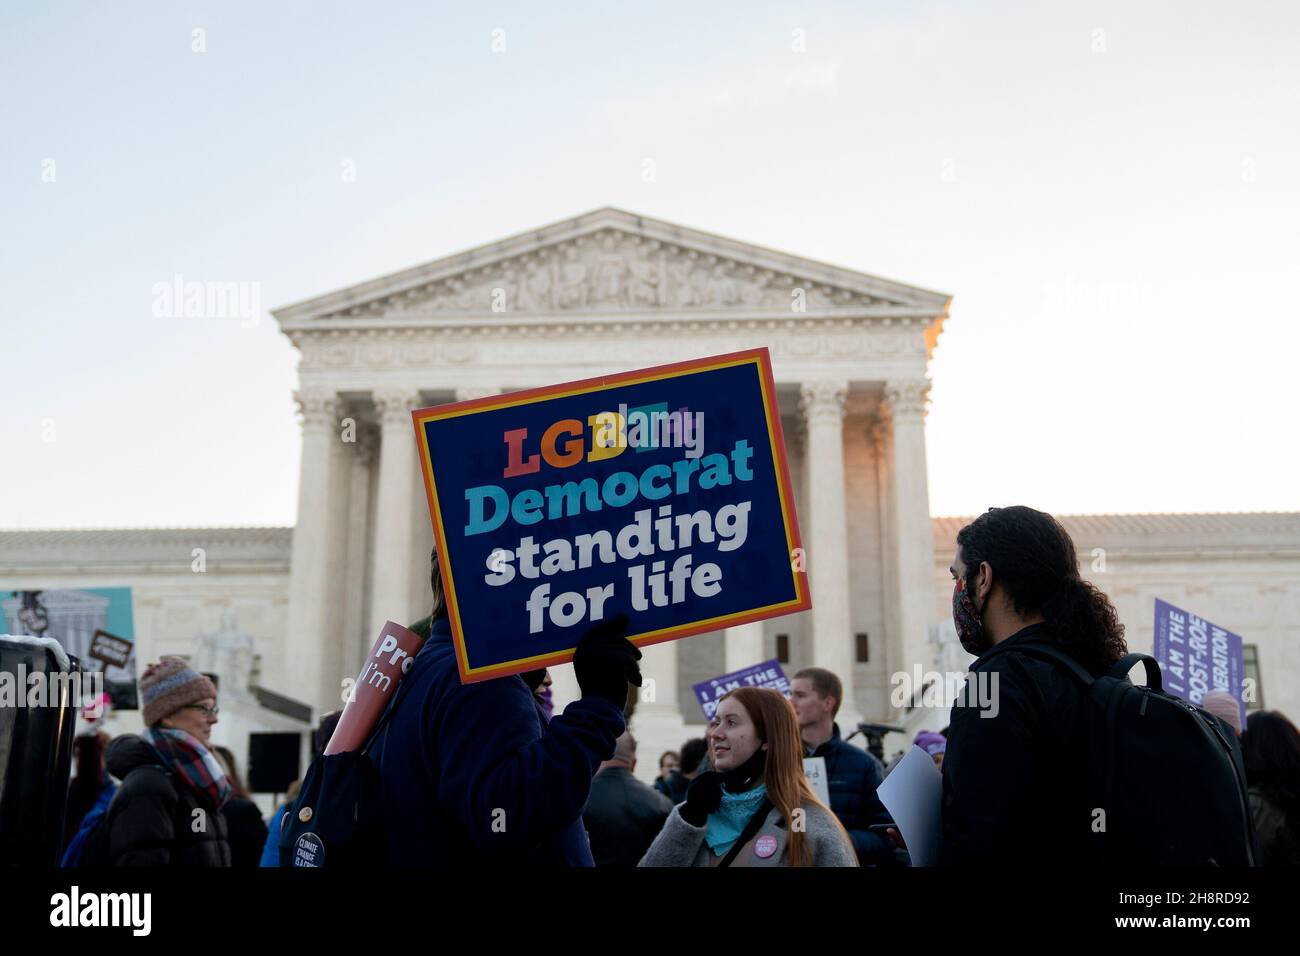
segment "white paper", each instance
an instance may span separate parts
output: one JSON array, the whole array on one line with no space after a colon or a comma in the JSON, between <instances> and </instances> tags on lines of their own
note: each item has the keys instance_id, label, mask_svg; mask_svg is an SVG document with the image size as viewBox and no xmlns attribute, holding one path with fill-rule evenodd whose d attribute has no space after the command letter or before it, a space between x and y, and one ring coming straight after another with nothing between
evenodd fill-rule
<instances>
[{"instance_id":1,"label":"white paper","mask_svg":"<svg viewBox=\"0 0 1300 956\"><path fill-rule=\"evenodd\" d=\"M803 759L803 766L805 775L815 795L828 807L830 806L830 798L828 786L825 757L809 757Z\"/></svg>"},{"instance_id":2,"label":"white paper","mask_svg":"<svg viewBox=\"0 0 1300 956\"><path fill-rule=\"evenodd\" d=\"M941 835L942 777L930 754L915 745L894 767L877 790L877 795L893 818L906 845L913 866L933 866L937 861Z\"/></svg>"}]
</instances>

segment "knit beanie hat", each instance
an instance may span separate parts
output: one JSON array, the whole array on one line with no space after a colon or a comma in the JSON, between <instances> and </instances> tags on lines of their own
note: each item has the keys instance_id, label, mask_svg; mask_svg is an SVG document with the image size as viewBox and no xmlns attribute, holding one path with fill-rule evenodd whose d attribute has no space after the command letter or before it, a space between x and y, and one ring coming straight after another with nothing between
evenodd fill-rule
<instances>
[{"instance_id":1,"label":"knit beanie hat","mask_svg":"<svg viewBox=\"0 0 1300 956\"><path fill-rule=\"evenodd\" d=\"M1214 690L1205 694L1202 704L1203 709L1227 722L1240 736L1242 732L1240 706L1238 700L1228 691Z\"/></svg>"},{"instance_id":2,"label":"knit beanie hat","mask_svg":"<svg viewBox=\"0 0 1300 956\"><path fill-rule=\"evenodd\" d=\"M190 668L181 657L163 657L160 661L149 665L140 679L138 685L143 707L143 721L149 727L187 706L209 698L216 700L217 689L210 679Z\"/></svg>"}]
</instances>

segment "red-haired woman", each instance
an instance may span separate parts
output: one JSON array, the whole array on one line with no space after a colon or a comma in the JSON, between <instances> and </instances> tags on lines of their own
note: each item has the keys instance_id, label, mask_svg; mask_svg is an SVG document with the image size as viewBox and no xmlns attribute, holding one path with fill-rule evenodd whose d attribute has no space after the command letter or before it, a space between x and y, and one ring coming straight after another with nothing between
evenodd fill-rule
<instances>
[{"instance_id":1,"label":"red-haired woman","mask_svg":"<svg viewBox=\"0 0 1300 956\"><path fill-rule=\"evenodd\" d=\"M792 707L782 694L771 689L739 688L722 698L708 732L715 770L700 773L690 784L685 802L675 807L639 866L857 866L852 843L834 814L815 796L804 775L798 724Z\"/></svg>"}]
</instances>

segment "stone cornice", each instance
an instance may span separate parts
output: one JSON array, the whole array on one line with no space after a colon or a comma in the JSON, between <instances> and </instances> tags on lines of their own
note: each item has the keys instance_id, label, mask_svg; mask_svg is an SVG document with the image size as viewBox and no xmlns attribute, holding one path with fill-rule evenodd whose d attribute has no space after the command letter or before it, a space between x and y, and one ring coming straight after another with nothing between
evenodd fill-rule
<instances>
[{"instance_id":1,"label":"stone cornice","mask_svg":"<svg viewBox=\"0 0 1300 956\"><path fill-rule=\"evenodd\" d=\"M1073 539L1081 561L1087 564L1093 548L1104 548L1109 560L1125 557L1141 560L1169 561L1213 558L1272 560L1300 560L1300 513L1155 513L1078 515L1057 515L1058 519ZM951 556L959 529L974 517L941 517L933 519L936 560L942 557L944 568Z\"/></svg>"},{"instance_id":2,"label":"stone cornice","mask_svg":"<svg viewBox=\"0 0 1300 956\"><path fill-rule=\"evenodd\" d=\"M558 331L611 328L621 332L642 328L659 330L663 334L675 334L683 328L707 329L735 323L783 323L793 330L831 326L865 325L914 327L920 335L927 335L935 317L932 312L911 307L893 305L839 309L811 308L798 314L786 309L739 308L735 309L652 310L638 309L540 313L471 311L428 316L397 314L332 319L327 322L281 322L281 329L295 344L302 335L344 331L429 330L441 333L482 334L486 331L536 329L539 334L553 334Z\"/></svg>"},{"instance_id":3,"label":"stone cornice","mask_svg":"<svg viewBox=\"0 0 1300 956\"><path fill-rule=\"evenodd\" d=\"M192 548L201 547L206 551L207 573L287 573L291 556L293 527L232 527L228 528L193 528L0 531L0 580L43 574L65 576L80 573L143 573L190 572ZM1092 547L1106 547L1109 560L1123 556L1146 560L1203 559L1207 557L1300 560L1300 513L1151 514L1109 514L1059 517L1076 542L1081 560L1087 562ZM932 519L937 567L947 568L958 529L972 518L938 517Z\"/></svg>"},{"instance_id":4,"label":"stone cornice","mask_svg":"<svg viewBox=\"0 0 1300 956\"><path fill-rule=\"evenodd\" d=\"M688 356L695 344L710 346L697 354L734 350L738 345L768 345L775 359L859 362L852 379L873 378L866 363L878 360L893 362L888 378L923 376L927 357L923 318L788 318L735 317L714 320L656 318L652 321L501 321L490 327L458 326L387 328L319 328L290 335L302 353L300 367L306 371L401 368L464 367L484 363L509 364L507 353L518 352L538 361L550 353L605 362L631 352L671 352L667 360Z\"/></svg>"},{"instance_id":5,"label":"stone cornice","mask_svg":"<svg viewBox=\"0 0 1300 956\"><path fill-rule=\"evenodd\" d=\"M169 571L193 573L194 549L203 548L206 573L286 572L289 566L293 528L281 527L259 528L190 528L0 531L0 579L7 575L97 573L104 570L116 573L160 573Z\"/></svg>"}]
</instances>

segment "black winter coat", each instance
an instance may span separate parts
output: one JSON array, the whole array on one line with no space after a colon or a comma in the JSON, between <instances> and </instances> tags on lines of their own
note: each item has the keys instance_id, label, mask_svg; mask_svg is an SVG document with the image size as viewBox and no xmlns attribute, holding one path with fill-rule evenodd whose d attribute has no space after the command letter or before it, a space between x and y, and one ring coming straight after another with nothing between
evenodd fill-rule
<instances>
[{"instance_id":1,"label":"black winter coat","mask_svg":"<svg viewBox=\"0 0 1300 956\"><path fill-rule=\"evenodd\" d=\"M106 760L108 772L122 781L105 815L108 863L113 866L231 866L226 820L205 794L199 794L177 779L161 764L155 751L138 735L125 735L114 740L108 748Z\"/></svg>"},{"instance_id":2,"label":"black winter coat","mask_svg":"<svg viewBox=\"0 0 1300 956\"><path fill-rule=\"evenodd\" d=\"M975 694L965 693L953 707L943 766L943 829L940 864L1034 866L1049 858L1058 867L1087 861L1093 808L1089 808L1085 695L1075 680L1053 663L1014 651L1017 644L1053 642L1052 630L1045 624L1035 624L1021 630L986 652L972 664L970 681L983 680L985 693L995 703L986 709L961 703L975 700Z\"/></svg>"},{"instance_id":3,"label":"black winter coat","mask_svg":"<svg viewBox=\"0 0 1300 956\"><path fill-rule=\"evenodd\" d=\"M268 834L268 828L258 807L251 799L232 797L222 808L222 816L226 819L228 830L227 840L231 847L232 863L235 867L258 867Z\"/></svg>"},{"instance_id":4,"label":"black winter coat","mask_svg":"<svg viewBox=\"0 0 1300 956\"><path fill-rule=\"evenodd\" d=\"M672 805L676 805L684 801L692 778L688 779L678 770L673 770L666 781L659 780L656 781L656 789L667 797ZM703 761L698 769L702 772L708 768L707 761ZM663 786L658 786L662 781Z\"/></svg>"},{"instance_id":5,"label":"black winter coat","mask_svg":"<svg viewBox=\"0 0 1300 956\"><path fill-rule=\"evenodd\" d=\"M612 766L599 771L593 779L590 796L583 818L595 864L599 867L635 867L658 835L673 806L667 797L636 779L630 769Z\"/></svg>"}]
</instances>

